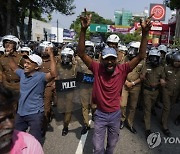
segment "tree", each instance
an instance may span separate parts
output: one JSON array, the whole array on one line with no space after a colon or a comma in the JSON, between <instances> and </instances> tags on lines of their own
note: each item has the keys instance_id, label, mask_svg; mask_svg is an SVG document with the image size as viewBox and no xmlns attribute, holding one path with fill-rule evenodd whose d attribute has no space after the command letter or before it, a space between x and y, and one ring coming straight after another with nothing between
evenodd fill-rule
<instances>
[{"instance_id":1,"label":"tree","mask_svg":"<svg viewBox=\"0 0 180 154\"><path fill-rule=\"evenodd\" d=\"M180 37L180 1L178 0L165 0L165 2L166 6L167 6L172 10L176 9L176 24L175 35L175 39L179 39Z\"/></svg>"},{"instance_id":2,"label":"tree","mask_svg":"<svg viewBox=\"0 0 180 154\"><path fill-rule=\"evenodd\" d=\"M135 21L136 22L139 22L141 18L142 17L133 17L132 19L128 19L130 20L128 21L130 26L134 26Z\"/></svg>"},{"instance_id":3,"label":"tree","mask_svg":"<svg viewBox=\"0 0 180 154\"><path fill-rule=\"evenodd\" d=\"M166 5L168 7L172 10L176 9L180 9L180 1L178 0L165 0L164 2Z\"/></svg>"},{"instance_id":4,"label":"tree","mask_svg":"<svg viewBox=\"0 0 180 154\"><path fill-rule=\"evenodd\" d=\"M75 7L73 4L74 0L45 0L47 1L41 0L15 0L11 0L3 1L5 0L0 0L0 26L0 36L2 35L10 34L10 33L17 36L17 27L20 27L20 37L24 39L24 21L25 17L29 17L28 28L28 37L30 40L31 34L32 22L32 18L34 17L39 20L45 20L40 16L44 13L47 14L49 18L51 18L50 14L54 11L57 11L61 13L66 15L70 15L74 14L73 9L74 11Z\"/></svg>"}]
</instances>

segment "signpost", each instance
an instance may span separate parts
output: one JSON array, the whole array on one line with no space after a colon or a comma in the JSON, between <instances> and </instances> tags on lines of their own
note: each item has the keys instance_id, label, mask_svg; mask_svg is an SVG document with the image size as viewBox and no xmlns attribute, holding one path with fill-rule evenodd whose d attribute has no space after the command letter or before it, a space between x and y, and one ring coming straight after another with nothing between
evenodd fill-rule
<instances>
[{"instance_id":1,"label":"signpost","mask_svg":"<svg viewBox=\"0 0 180 154\"><path fill-rule=\"evenodd\" d=\"M150 4L150 11L149 11L151 16L153 13L154 15L152 18L152 20L157 21L164 21L165 19L166 9L165 5L161 4Z\"/></svg>"}]
</instances>

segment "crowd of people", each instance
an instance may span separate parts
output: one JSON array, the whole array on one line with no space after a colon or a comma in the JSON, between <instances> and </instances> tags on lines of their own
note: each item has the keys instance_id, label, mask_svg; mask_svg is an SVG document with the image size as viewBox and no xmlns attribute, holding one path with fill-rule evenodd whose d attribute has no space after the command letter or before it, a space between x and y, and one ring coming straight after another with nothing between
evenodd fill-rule
<instances>
[{"instance_id":1,"label":"crowd of people","mask_svg":"<svg viewBox=\"0 0 180 154\"><path fill-rule=\"evenodd\" d=\"M151 128L151 114L155 114L155 106L162 106L161 129L166 136L170 136L171 132L169 128L169 117L173 104L178 102L180 90L180 49L171 49L164 45L155 46L150 48L147 47L147 38L151 25L151 16L141 23L142 35L141 42L133 41L127 46L120 44L120 38L114 33L107 38L106 45L102 51L95 55L95 43L85 40L86 31L91 22L91 15L87 15L85 9L85 15L80 17L81 23L81 28L79 40L77 48L69 44L64 46L56 51L52 42L44 41L40 43L37 47L31 46L20 47L20 41L16 36L10 35L4 36L2 40L2 47L0 51L0 127L0 153L7 153L5 152L15 153L22 150L26 153L42 153L43 138L46 134L53 116L52 105L56 106L58 111L63 114L63 123L62 136L67 136L69 129L69 125L73 111L77 107L76 102L79 101L82 109L83 123L81 134L85 134L90 130L89 119L89 112L92 112L92 120L94 121L93 146L93 152L96 154L104 154L102 153L112 154L119 137L119 131L125 126L134 134L138 133L134 126L134 120L137 106L142 107L144 114L144 118L145 136L146 138L153 132ZM180 125L180 115L177 115L177 119L174 119L176 125ZM106 131L107 131L107 146L104 148L104 143ZM143 97L138 97L143 93Z\"/></svg>"}]
</instances>

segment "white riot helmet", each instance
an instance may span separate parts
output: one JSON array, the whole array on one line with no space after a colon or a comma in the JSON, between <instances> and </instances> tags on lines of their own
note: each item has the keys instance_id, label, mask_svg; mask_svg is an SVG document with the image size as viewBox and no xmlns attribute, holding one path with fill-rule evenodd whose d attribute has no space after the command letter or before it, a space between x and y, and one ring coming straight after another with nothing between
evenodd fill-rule
<instances>
[{"instance_id":1,"label":"white riot helmet","mask_svg":"<svg viewBox=\"0 0 180 154\"><path fill-rule=\"evenodd\" d=\"M138 48L139 50L140 46L140 42L136 41L131 42L129 43L129 47Z\"/></svg>"},{"instance_id":2,"label":"white riot helmet","mask_svg":"<svg viewBox=\"0 0 180 154\"><path fill-rule=\"evenodd\" d=\"M89 41L85 41L85 50L86 54L92 58L94 57L95 51L95 44L93 42Z\"/></svg>"},{"instance_id":3,"label":"white riot helmet","mask_svg":"<svg viewBox=\"0 0 180 154\"><path fill-rule=\"evenodd\" d=\"M51 42L47 41L43 41L43 42L39 44L38 49L38 53L40 53L40 54L44 52L45 52L45 48L50 47L54 47L54 46Z\"/></svg>"},{"instance_id":4,"label":"white riot helmet","mask_svg":"<svg viewBox=\"0 0 180 154\"><path fill-rule=\"evenodd\" d=\"M140 42L138 42L132 41L134 42L130 42L129 44L128 53L127 51L127 55L129 59L130 60L131 60L138 55L140 46Z\"/></svg>"},{"instance_id":5,"label":"white riot helmet","mask_svg":"<svg viewBox=\"0 0 180 154\"><path fill-rule=\"evenodd\" d=\"M5 35L2 40L3 44L3 47L5 47L5 42L8 41L12 41L16 43L16 50L18 50L20 46L20 41L16 36L10 35Z\"/></svg>"},{"instance_id":6,"label":"white riot helmet","mask_svg":"<svg viewBox=\"0 0 180 154\"><path fill-rule=\"evenodd\" d=\"M167 53L167 47L164 45L160 45L158 48L159 51L163 51L163 52Z\"/></svg>"},{"instance_id":7,"label":"white riot helmet","mask_svg":"<svg viewBox=\"0 0 180 154\"><path fill-rule=\"evenodd\" d=\"M125 45L121 45L117 48L121 51L126 51L124 52L128 51L128 49Z\"/></svg>"},{"instance_id":8,"label":"white riot helmet","mask_svg":"<svg viewBox=\"0 0 180 154\"><path fill-rule=\"evenodd\" d=\"M94 47L95 45L93 42L89 41L85 41L85 46L90 46Z\"/></svg>"},{"instance_id":9,"label":"white riot helmet","mask_svg":"<svg viewBox=\"0 0 180 154\"><path fill-rule=\"evenodd\" d=\"M70 55L74 56L74 51L70 48L65 48L61 51L61 55Z\"/></svg>"},{"instance_id":10,"label":"white riot helmet","mask_svg":"<svg viewBox=\"0 0 180 154\"><path fill-rule=\"evenodd\" d=\"M32 54L32 52L31 48L27 47L22 47L21 50L21 52L28 52L30 54L28 55Z\"/></svg>"},{"instance_id":11,"label":"white riot helmet","mask_svg":"<svg viewBox=\"0 0 180 154\"><path fill-rule=\"evenodd\" d=\"M153 49L149 51L149 53L148 57L149 63L152 67L156 67L159 66L160 62L160 58L161 54L159 50L158 52L158 49Z\"/></svg>"},{"instance_id":12,"label":"white riot helmet","mask_svg":"<svg viewBox=\"0 0 180 154\"><path fill-rule=\"evenodd\" d=\"M115 43L119 43L120 39L119 36L115 35L117 34L113 34L108 37L106 42L109 43L107 42Z\"/></svg>"},{"instance_id":13,"label":"white riot helmet","mask_svg":"<svg viewBox=\"0 0 180 154\"><path fill-rule=\"evenodd\" d=\"M73 60L74 55L74 51L70 48L66 48L62 50L61 53L61 63L64 65L71 65Z\"/></svg>"},{"instance_id":14,"label":"white riot helmet","mask_svg":"<svg viewBox=\"0 0 180 154\"><path fill-rule=\"evenodd\" d=\"M149 51L149 56L156 56L160 57L161 54L159 50L155 49L153 49Z\"/></svg>"}]
</instances>

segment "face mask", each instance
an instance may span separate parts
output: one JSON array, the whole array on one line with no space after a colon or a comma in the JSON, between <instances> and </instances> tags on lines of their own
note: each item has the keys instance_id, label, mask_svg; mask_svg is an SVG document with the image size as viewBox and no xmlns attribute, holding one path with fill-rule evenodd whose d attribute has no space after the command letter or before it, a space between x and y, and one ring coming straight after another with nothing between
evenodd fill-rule
<instances>
[{"instance_id":1,"label":"face mask","mask_svg":"<svg viewBox=\"0 0 180 154\"><path fill-rule=\"evenodd\" d=\"M86 47L86 51L85 49L86 54L92 58L94 57L94 54L93 47Z\"/></svg>"},{"instance_id":2,"label":"face mask","mask_svg":"<svg viewBox=\"0 0 180 154\"><path fill-rule=\"evenodd\" d=\"M128 56L129 60L131 60L135 57L137 56L138 52L138 48L129 47L131 48L128 50Z\"/></svg>"},{"instance_id":3,"label":"face mask","mask_svg":"<svg viewBox=\"0 0 180 154\"><path fill-rule=\"evenodd\" d=\"M157 56L149 56L149 60L150 64L152 67L156 67L159 66L159 57Z\"/></svg>"},{"instance_id":4,"label":"face mask","mask_svg":"<svg viewBox=\"0 0 180 154\"><path fill-rule=\"evenodd\" d=\"M70 64L72 61L72 56L70 55L63 55L61 56L62 64L65 65L70 65Z\"/></svg>"}]
</instances>

